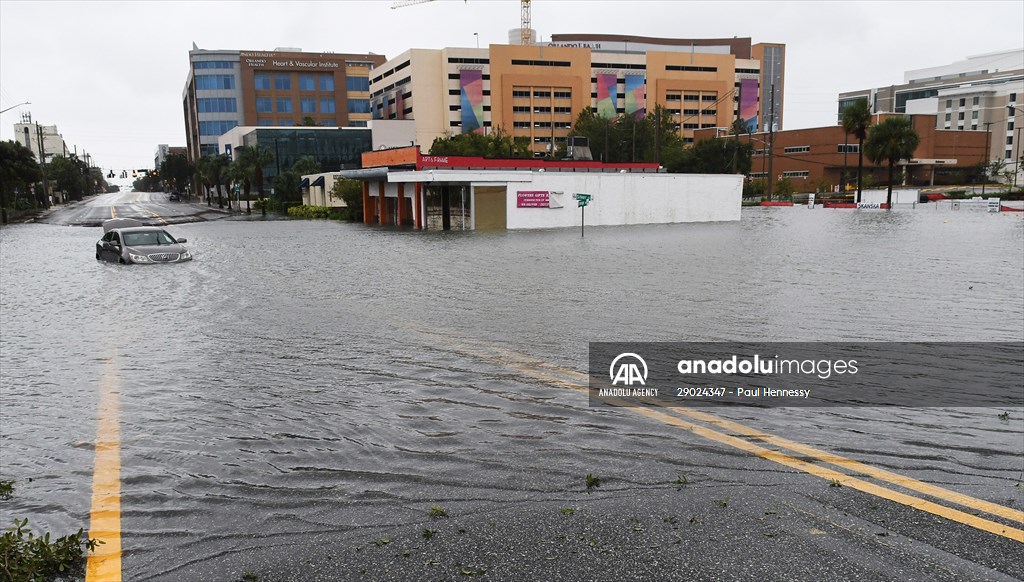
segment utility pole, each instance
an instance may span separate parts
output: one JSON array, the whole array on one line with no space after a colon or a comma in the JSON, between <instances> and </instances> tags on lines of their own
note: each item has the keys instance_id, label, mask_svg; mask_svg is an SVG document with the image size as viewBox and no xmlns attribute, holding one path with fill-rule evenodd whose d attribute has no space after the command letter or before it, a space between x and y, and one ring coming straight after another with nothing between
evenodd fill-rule
<instances>
[{"instance_id":1,"label":"utility pole","mask_svg":"<svg viewBox=\"0 0 1024 582\"><path fill-rule=\"evenodd\" d=\"M775 108L774 93L774 82L771 86L769 130L768 155L768 167L766 179L767 181L767 197L768 201L772 201L772 187L774 151L773 147L774 141L774 112Z\"/></svg>"},{"instance_id":2,"label":"utility pole","mask_svg":"<svg viewBox=\"0 0 1024 582\"><path fill-rule=\"evenodd\" d=\"M982 195L984 197L986 185L988 178L988 173L990 161L990 156L991 134L990 130L991 122L985 122L986 130L986 145L983 176L982 183Z\"/></svg>"},{"instance_id":3,"label":"utility pole","mask_svg":"<svg viewBox=\"0 0 1024 582\"><path fill-rule=\"evenodd\" d=\"M36 122L37 142L40 155L40 167L43 178L43 204L45 208L50 208L49 201L50 197L48 179L46 169L44 143L41 126Z\"/></svg>"}]
</instances>

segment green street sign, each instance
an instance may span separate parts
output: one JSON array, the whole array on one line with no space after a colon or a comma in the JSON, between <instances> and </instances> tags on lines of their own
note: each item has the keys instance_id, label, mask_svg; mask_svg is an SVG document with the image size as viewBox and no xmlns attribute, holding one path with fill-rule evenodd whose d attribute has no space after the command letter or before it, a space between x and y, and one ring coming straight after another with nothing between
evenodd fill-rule
<instances>
[{"instance_id":1,"label":"green street sign","mask_svg":"<svg viewBox=\"0 0 1024 582\"><path fill-rule=\"evenodd\" d=\"M591 194L581 193L575 193L574 197L578 202L578 206L582 208L586 206L593 197Z\"/></svg>"}]
</instances>

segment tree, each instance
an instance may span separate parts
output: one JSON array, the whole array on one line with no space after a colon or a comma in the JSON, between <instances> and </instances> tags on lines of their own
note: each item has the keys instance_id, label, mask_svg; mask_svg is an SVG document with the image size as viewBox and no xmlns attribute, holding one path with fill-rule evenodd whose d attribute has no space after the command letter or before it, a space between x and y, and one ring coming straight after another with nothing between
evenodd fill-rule
<instances>
[{"instance_id":1,"label":"tree","mask_svg":"<svg viewBox=\"0 0 1024 582\"><path fill-rule=\"evenodd\" d=\"M42 178L41 171L33 153L28 148L13 140L0 142L0 223L6 224L8 220L8 207L11 200L16 208L19 197L31 202L33 206L38 206L38 199L28 197L30 186Z\"/></svg>"},{"instance_id":2,"label":"tree","mask_svg":"<svg viewBox=\"0 0 1024 582\"><path fill-rule=\"evenodd\" d=\"M481 133L451 134L444 137L435 138L429 151L429 155L443 155L474 156L490 158L528 158L532 156L527 143L515 138L499 127L485 134Z\"/></svg>"},{"instance_id":3,"label":"tree","mask_svg":"<svg viewBox=\"0 0 1024 582\"><path fill-rule=\"evenodd\" d=\"M313 117L309 116L305 116L301 121L300 126L308 127L313 126L315 127L319 125Z\"/></svg>"},{"instance_id":4,"label":"tree","mask_svg":"<svg viewBox=\"0 0 1024 582\"><path fill-rule=\"evenodd\" d=\"M739 141L731 138L712 138L702 140L691 146L685 148L677 162L670 166L666 166L669 172L709 174L725 174L732 173L735 166L737 173L749 174L752 166L752 155L753 147L751 143Z\"/></svg>"},{"instance_id":5,"label":"tree","mask_svg":"<svg viewBox=\"0 0 1024 582\"><path fill-rule=\"evenodd\" d=\"M335 181L330 194L332 198L339 198L343 200L347 207L349 220L353 220L358 216L362 215L363 211L362 182L358 180L348 179L343 178Z\"/></svg>"},{"instance_id":6,"label":"tree","mask_svg":"<svg viewBox=\"0 0 1024 582\"><path fill-rule=\"evenodd\" d=\"M230 183L230 179L227 174L227 169L231 162L230 158L225 154L215 155L209 154L202 157L199 161L198 165L202 174L207 182L216 188L219 207L224 208L221 186L224 182ZM208 195L207 197L208 205L212 205Z\"/></svg>"},{"instance_id":7,"label":"tree","mask_svg":"<svg viewBox=\"0 0 1024 582\"><path fill-rule=\"evenodd\" d=\"M247 211L251 214L251 208L249 208L249 196L251 189L251 172L243 159L237 157L225 168L225 173L228 179L232 182L236 182L240 187L247 200ZM227 208L231 210L230 194L227 198ZM242 147L240 147L235 149L236 155ZM240 201L239 203L239 211L240 209Z\"/></svg>"},{"instance_id":8,"label":"tree","mask_svg":"<svg viewBox=\"0 0 1024 582\"><path fill-rule=\"evenodd\" d=\"M240 146L235 149L235 161L239 167L249 174L250 184L255 184L261 203L261 212L265 217L266 211L266 204L263 200L264 196L263 190L264 178L263 168L274 161L273 153L268 148L258 145L251 146ZM247 187L246 191L247 199L247 214L251 214L251 209Z\"/></svg>"},{"instance_id":9,"label":"tree","mask_svg":"<svg viewBox=\"0 0 1024 582\"><path fill-rule=\"evenodd\" d=\"M308 175L320 173L321 168L321 164L314 156L306 156L296 161L290 169L286 170L274 178L275 193L281 201L297 201L301 200L301 194L300 183L302 175Z\"/></svg>"},{"instance_id":10,"label":"tree","mask_svg":"<svg viewBox=\"0 0 1024 582\"><path fill-rule=\"evenodd\" d=\"M892 200L892 189L895 166L898 161L911 158L920 141L920 137L913 128L911 119L907 117L891 117L870 128L865 143L865 153L871 161L875 163L888 162L888 182L887 203L891 210Z\"/></svg>"},{"instance_id":11,"label":"tree","mask_svg":"<svg viewBox=\"0 0 1024 582\"><path fill-rule=\"evenodd\" d=\"M159 174L163 177L164 182L171 185L172 190L176 191L180 191L185 189L189 179L194 173L194 166L184 154L176 153L171 153L161 163L159 170Z\"/></svg>"},{"instance_id":12,"label":"tree","mask_svg":"<svg viewBox=\"0 0 1024 582\"><path fill-rule=\"evenodd\" d=\"M81 200L88 188L88 170L85 164L73 154L69 157L57 156L53 157L47 167L48 178L55 182L56 189L63 192L72 199Z\"/></svg>"},{"instance_id":13,"label":"tree","mask_svg":"<svg viewBox=\"0 0 1024 582\"><path fill-rule=\"evenodd\" d=\"M845 132L857 138L859 146L858 151L857 193L855 202L860 202L862 194L863 161L864 153L864 142L867 136L868 129L871 125L871 112L867 98L861 98L846 107L843 111L841 124Z\"/></svg>"}]
</instances>

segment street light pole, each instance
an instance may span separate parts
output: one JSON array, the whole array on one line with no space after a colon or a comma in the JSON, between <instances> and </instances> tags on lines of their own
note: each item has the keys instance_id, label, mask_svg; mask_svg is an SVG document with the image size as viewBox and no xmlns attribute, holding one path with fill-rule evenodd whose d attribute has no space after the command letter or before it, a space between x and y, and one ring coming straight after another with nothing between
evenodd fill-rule
<instances>
[{"instance_id":1,"label":"street light pole","mask_svg":"<svg viewBox=\"0 0 1024 582\"><path fill-rule=\"evenodd\" d=\"M991 122L985 122L986 130L986 146L983 170L982 183L982 195L984 197L986 185L988 178L988 172L990 161L991 132L990 130Z\"/></svg>"},{"instance_id":2,"label":"street light pole","mask_svg":"<svg viewBox=\"0 0 1024 582\"><path fill-rule=\"evenodd\" d=\"M19 107L23 105L27 105L32 104L29 102L25 102L0 110L0 114L1 114L15 108Z\"/></svg>"}]
</instances>

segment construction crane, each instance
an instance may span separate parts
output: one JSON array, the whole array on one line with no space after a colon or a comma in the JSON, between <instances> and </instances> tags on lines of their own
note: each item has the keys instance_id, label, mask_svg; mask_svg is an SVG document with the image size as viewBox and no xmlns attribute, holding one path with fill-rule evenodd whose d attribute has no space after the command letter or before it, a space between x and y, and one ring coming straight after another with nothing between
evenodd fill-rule
<instances>
[{"instance_id":1,"label":"construction crane","mask_svg":"<svg viewBox=\"0 0 1024 582\"><path fill-rule=\"evenodd\" d=\"M525 46L532 44L531 25L531 0L520 0L521 8L521 24L520 29L521 37L521 45ZM395 9L435 1L433 0L400 0L393 3L390 8Z\"/></svg>"}]
</instances>

